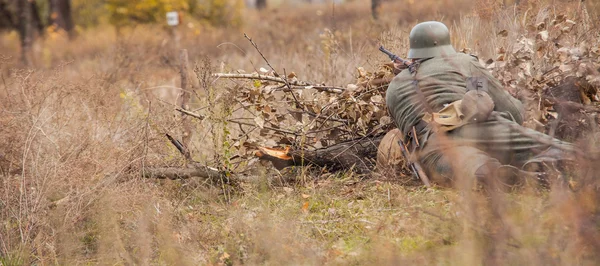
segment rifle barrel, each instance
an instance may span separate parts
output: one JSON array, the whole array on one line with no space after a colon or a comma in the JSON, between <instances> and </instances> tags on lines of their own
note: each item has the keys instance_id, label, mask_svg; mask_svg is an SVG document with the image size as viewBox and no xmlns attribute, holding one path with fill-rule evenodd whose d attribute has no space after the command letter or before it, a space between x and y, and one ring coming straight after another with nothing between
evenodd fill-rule
<instances>
[{"instance_id":1,"label":"rifle barrel","mask_svg":"<svg viewBox=\"0 0 600 266\"><path fill-rule=\"evenodd\" d=\"M408 61L405 60L394 54L388 50L386 49L382 46L381 47L380 45L379 50L387 55L391 60L395 62L400 63L407 65L409 64Z\"/></svg>"}]
</instances>

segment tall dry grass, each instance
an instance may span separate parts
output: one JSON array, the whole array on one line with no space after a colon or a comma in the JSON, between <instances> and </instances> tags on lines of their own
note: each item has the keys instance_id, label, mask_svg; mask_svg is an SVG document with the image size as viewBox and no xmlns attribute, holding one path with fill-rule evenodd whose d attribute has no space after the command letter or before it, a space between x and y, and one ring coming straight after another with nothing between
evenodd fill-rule
<instances>
[{"instance_id":1,"label":"tall dry grass","mask_svg":"<svg viewBox=\"0 0 600 266\"><path fill-rule=\"evenodd\" d=\"M256 166L250 173L256 180L226 191L200 181L145 180L139 177L144 166L179 166L184 161L165 139L164 133L179 134L180 118L173 110L179 97L178 50L168 31L159 26L139 26L121 31L118 37L110 26L103 26L83 32L73 41L55 34L35 42L35 66L26 69L18 64L18 45L15 33L5 33L0 39L0 141L0 265L152 264L187 265L206 264L396 264L413 263L438 264L594 264L598 262L598 195L594 185L595 164L579 168L587 186L574 192L558 186L548 190L526 189L502 199L505 205L499 224L498 215L491 213L484 195L444 189L426 190L398 185L393 178L366 178L350 173L316 176L303 172L306 182L274 183L282 173ZM376 50L379 41L400 55L407 54L409 29L418 21L439 19L451 27L455 47L488 58L494 56L497 46L509 47L522 32L525 22L562 12L574 14L581 10L578 2L527 1L520 6L489 10L497 1L429 1L385 2L380 21L371 21L368 3L359 1L343 5L328 4L302 7L282 7L261 12L247 11L245 26L240 29L182 27L180 48L186 48L200 76L211 71L253 70L267 66L242 35L248 33L277 70L293 71L305 80L344 85L353 81L357 66L373 69L387 59ZM228 126L223 120L229 115L226 90L217 83L206 83L193 78L194 99L191 106L212 116L208 121L196 123L191 150L201 161L215 166L224 162L223 137ZM510 32L506 39L495 34L504 28ZM594 3L588 3L591 18L595 18Z\"/></svg>"}]
</instances>

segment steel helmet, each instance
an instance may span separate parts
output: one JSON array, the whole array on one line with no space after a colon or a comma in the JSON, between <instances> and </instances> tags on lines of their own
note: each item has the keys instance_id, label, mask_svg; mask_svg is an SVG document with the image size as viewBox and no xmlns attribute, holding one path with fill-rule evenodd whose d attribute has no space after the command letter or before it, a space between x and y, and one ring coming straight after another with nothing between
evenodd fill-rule
<instances>
[{"instance_id":1,"label":"steel helmet","mask_svg":"<svg viewBox=\"0 0 600 266\"><path fill-rule=\"evenodd\" d=\"M427 22L419 23L411 30L409 40L410 38L410 49L407 57L411 59L416 58L427 58L455 54L456 52L452 46L450 40L450 36L448 28L443 23L435 21L429 21Z\"/></svg>"}]
</instances>

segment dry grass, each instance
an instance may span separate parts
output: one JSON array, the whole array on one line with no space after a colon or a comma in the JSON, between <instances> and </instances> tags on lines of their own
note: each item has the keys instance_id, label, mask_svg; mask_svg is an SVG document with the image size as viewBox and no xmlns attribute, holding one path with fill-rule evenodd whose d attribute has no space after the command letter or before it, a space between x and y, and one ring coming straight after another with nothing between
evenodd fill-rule
<instances>
[{"instance_id":1,"label":"dry grass","mask_svg":"<svg viewBox=\"0 0 600 266\"><path fill-rule=\"evenodd\" d=\"M112 28L103 26L80 33L72 43L63 36L49 36L35 44L35 67L26 69L18 65L18 40L13 32L0 36L0 265L155 264L163 265L232 264L355 264L399 264L412 263L444 265L507 264L595 265L599 260L600 219L593 167L581 169L593 184L575 192L557 186L547 190L528 189L506 196L500 219L489 211L488 200L478 193L402 186L395 177L361 177L349 173L318 176L298 169L283 175L299 175L298 182L280 182L280 174L267 167L256 167L251 172L256 181L225 189L198 181L147 180L139 178L143 165L183 165L182 159L164 138L164 133L178 135L179 117L173 110L179 96L177 50L167 31L159 26L139 26L116 35ZM515 8L491 12L489 0L476 5L467 0L443 1L424 0L405 3L386 2L379 21L370 20L368 5L365 1L336 6L282 7L261 13L247 12L243 29L182 28L180 46L189 50L191 61L203 72L243 69L249 71L266 66L241 33L250 35L276 68L294 72L306 80L344 85L353 81L357 65L372 69L387 59L375 49L379 40L399 54L406 54L408 33L414 22L437 19L450 24L457 49L467 48L485 58L493 56L498 46L507 47L522 31L523 20L534 20L545 12L578 12L578 3L529 1L525 14ZM206 84L195 78L193 107L210 106L211 120L196 124L191 149L198 159L212 165L220 165L227 151L222 142L227 126L223 119L230 114L226 104L227 92L217 84ZM495 35L502 29L510 30L507 39Z\"/></svg>"}]
</instances>

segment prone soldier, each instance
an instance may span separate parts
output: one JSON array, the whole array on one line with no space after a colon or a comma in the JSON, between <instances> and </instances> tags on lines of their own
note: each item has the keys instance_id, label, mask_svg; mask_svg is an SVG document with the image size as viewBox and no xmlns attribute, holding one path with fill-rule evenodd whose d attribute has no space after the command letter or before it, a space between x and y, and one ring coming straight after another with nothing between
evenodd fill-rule
<instances>
[{"instance_id":1,"label":"prone soldier","mask_svg":"<svg viewBox=\"0 0 600 266\"><path fill-rule=\"evenodd\" d=\"M432 181L440 185L455 185L459 178L468 186L476 184L510 186L515 185L515 172L545 163L572 159L571 153L564 151L575 150L573 145L528 128L522 126L524 118L522 103L505 91L500 83L481 65L476 57L466 54L456 52L451 44L449 30L443 23L432 21L417 24L410 33L409 67L401 72L392 80L387 89L386 100L389 112L401 133L402 141L409 155L407 159L417 164ZM510 171L511 175L502 174Z\"/></svg>"}]
</instances>

